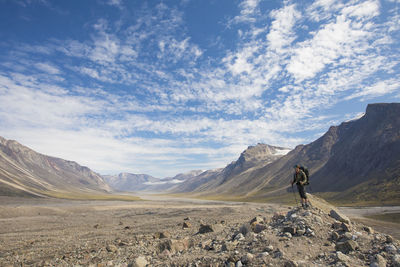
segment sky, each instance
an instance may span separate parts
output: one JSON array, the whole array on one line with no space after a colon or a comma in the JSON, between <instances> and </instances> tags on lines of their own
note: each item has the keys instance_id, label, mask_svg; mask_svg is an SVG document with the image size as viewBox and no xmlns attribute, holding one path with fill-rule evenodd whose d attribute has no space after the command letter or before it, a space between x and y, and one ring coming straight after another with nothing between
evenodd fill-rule
<instances>
[{"instance_id":1,"label":"sky","mask_svg":"<svg viewBox=\"0 0 400 267\"><path fill-rule=\"evenodd\" d=\"M0 0L0 136L18 141L40 153L75 161L101 174L116 174L123 172L146 174L161 178L192 170L221 168L233 161L249 146L261 143L290 148L312 142L324 134L330 126L362 116L368 103L400 101L400 0L327 0L307 1L241 0L67 0Z\"/></svg>"}]
</instances>

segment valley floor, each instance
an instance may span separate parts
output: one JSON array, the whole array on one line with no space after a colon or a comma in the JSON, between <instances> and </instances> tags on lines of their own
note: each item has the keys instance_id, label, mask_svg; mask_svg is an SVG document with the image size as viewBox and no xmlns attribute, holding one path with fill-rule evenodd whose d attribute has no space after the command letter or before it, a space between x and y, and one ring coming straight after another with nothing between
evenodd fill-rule
<instances>
[{"instance_id":1,"label":"valley floor","mask_svg":"<svg viewBox=\"0 0 400 267\"><path fill-rule=\"evenodd\" d=\"M138 266L179 266L224 266L228 262L247 262L249 266L258 266L262 263L266 266L276 266L292 260L297 261L303 260L305 256L311 264L306 266L318 266L319 262L326 264L336 252L333 242L327 242L330 233L322 229L334 221L316 209L307 214L298 209L292 209L299 217L305 216L303 221L313 223L312 216L320 217L313 228L315 236L283 237L275 221L271 224L274 214L286 214L290 209L286 206L275 204L205 201L201 200L167 198L152 196L147 200L130 202L116 201L79 201L48 199L31 199L0 197L0 266L127 266L131 264ZM257 216L261 219L260 224L263 228L257 233L251 232L250 221ZM205 226L210 226L213 232L209 232ZM389 232L398 237L398 232ZM356 263L360 264L360 259L354 259ZM337 260L330 261L337 265ZM202 225L205 232L201 234ZM243 238L238 233L244 233Z\"/></svg>"}]
</instances>

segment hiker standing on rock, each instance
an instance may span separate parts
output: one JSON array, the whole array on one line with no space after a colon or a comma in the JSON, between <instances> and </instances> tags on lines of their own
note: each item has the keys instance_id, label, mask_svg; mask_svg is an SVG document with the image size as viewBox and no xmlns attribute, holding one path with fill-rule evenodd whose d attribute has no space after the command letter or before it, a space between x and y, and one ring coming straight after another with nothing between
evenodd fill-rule
<instances>
[{"instance_id":1,"label":"hiker standing on rock","mask_svg":"<svg viewBox=\"0 0 400 267\"><path fill-rule=\"evenodd\" d=\"M291 183L291 184L293 188L293 184L296 183L301 200L301 204L303 208L307 208L309 207L309 203L305 190L305 186L307 181L307 177L305 173L301 170L301 166L297 165L294 166L295 170L294 177L292 182Z\"/></svg>"}]
</instances>

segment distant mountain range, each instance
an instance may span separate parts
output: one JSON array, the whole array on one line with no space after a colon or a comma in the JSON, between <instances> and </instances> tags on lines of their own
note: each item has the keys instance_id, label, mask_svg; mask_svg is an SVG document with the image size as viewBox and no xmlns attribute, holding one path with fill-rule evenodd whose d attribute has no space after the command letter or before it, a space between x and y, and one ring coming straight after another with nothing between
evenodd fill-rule
<instances>
[{"instance_id":1,"label":"distant mountain range","mask_svg":"<svg viewBox=\"0 0 400 267\"><path fill-rule=\"evenodd\" d=\"M24 146L15 141L5 139L0 136L0 195L19 196L61 196L66 193L85 194L90 194L109 193L111 189L101 176L88 168L81 166L75 162L61 159L40 154L27 147Z\"/></svg>"},{"instance_id":2,"label":"distant mountain range","mask_svg":"<svg viewBox=\"0 0 400 267\"><path fill-rule=\"evenodd\" d=\"M332 126L322 137L307 145L300 145L284 156L273 158L263 155L269 159L263 162L246 163L246 153L252 155L254 148L250 148L242 154L238 161L229 165L222 170L210 171L193 178L173 188L172 192L191 192L201 196L225 196L229 198L233 196L244 197L249 200L278 196L285 193L292 178L294 164L306 165L311 171L311 187L313 192L319 192L328 199L349 203L353 201L360 202L400 203L400 103L394 103L390 104L372 104L368 105L365 115L359 119L342 123L338 126Z\"/></svg>"},{"instance_id":3,"label":"distant mountain range","mask_svg":"<svg viewBox=\"0 0 400 267\"><path fill-rule=\"evenodd\" d=\"M35 196L45 195L58 196L57 192L80 192L143 191L190 194L194 196L223 199L231 199L254 200L278 198L288 192L288 185L292 178L294 164L306 165L310 171L311 186L307 189L328 199L346 203L354 202L369 204L373 203L400 204L400 103L389 104L370 104L361 118L330 127L324 135L310 144L298 146L292 150L286 148L261 144L248 147L237 160L229 164L225 168L203 171L197 170L162 179L155 178L149 175L124 173L103 177L87 168L72 162L40 154L14 141L4 139L0 137L0 195L14 195Z\"/></svg>"},{"instance_id":4,"label":"distant mountain range","mask_svg":"<svg viewBox=\"0 0 400 267\"><path fill-rule=\"evenodd\" d=\"M181 183L189 179L198 175L204 171L198 170L194 170L189 172L179 174L175 176L162 179L156 178L149 175L143 174L121 173L118 175L102 175L106 181L114 190L121 191L127 191L131 192L144 191L153 192L158 191L164 191L169 189L177 184Z\"/></svg>"}]
</instances>

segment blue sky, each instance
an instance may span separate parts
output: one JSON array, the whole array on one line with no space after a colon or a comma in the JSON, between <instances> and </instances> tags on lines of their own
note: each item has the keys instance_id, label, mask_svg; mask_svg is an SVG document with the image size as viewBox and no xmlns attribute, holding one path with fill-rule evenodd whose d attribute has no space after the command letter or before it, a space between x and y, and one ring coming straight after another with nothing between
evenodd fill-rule
<instances>
[{"instance_id":1,"label":"blue sky","mask_svg":"<svg viewBox=\"0 0 400 267\"><path fill-rule=\"evenodd\" d=\"M13 139L41 153L75 161L103 174L116 174L120 172L146 173L160 178L195 169L210 169L222 167L236 159L247 146L262 143L293 148L299 144L306 144L321 136L330 126L360 116L370 102L398 102L400 98L400 0L360 1L319 0L315 1L228 0L125 1L121 0L63 1L39 0L0 0L0 135L8 139Z\"/></svg>"}]
</instances>

